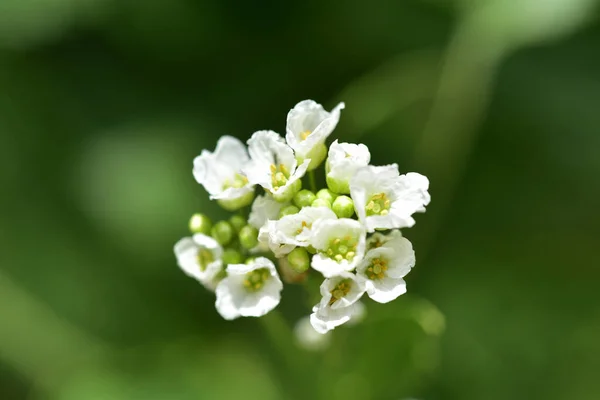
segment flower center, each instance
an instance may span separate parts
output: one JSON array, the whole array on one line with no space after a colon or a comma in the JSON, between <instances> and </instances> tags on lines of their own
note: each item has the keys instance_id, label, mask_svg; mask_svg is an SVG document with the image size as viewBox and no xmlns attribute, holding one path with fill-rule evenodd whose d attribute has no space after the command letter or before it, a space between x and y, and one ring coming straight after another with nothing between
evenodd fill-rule
<instances>
[{"instance_id":1,"label":"flower center","mask_svg":"<svg viewBox=\"0 0 600 400\"><path fill-rule=\"evenodd\" d=\"M305 228L310 229L311 229L312 224L313 223L309 224L305 221L302 221L301 226L296 232L298 235L302 233Z\"/></svg>"},{"instance_id":2,"label":"flower center","mask_svg":"<svg viewBox=\"0 0 600 400\"><path fill-rule=\"evenodd\" d=\"M201 271L205 271L208 265L209 264L214 261L214 257L212 253L212 252L207 249L199 249L197 253L197 260Z\"/></svg>"},{"instance_id":3,"label":"flower center","mask_svg":"<svg viewBox=\"0 0 600 400\"><path fill-rule=\"evenodd\" d=\"M387 261L383 259L379 258L374 258L376 259L371 260L371 264L366 270L366 274L370 280L377 280L382 279L386 276L385 272L386 272L388 268Z\"/></svg>"},{"instance_id":4,"label":"flower center","mask_svg":"<svg viewBox=\"0 0 600 400\"><path fill-rule=\"evenodd\" d=\"M268 268L261 268L250 272L246 274L246 279L242 282L247 291L254 292L259 291L265 284L271 276L270 272Z\"/></svg>"},{"instance_id":5,"label":"flower center","mask_svg":"<svg viewBox=\"0 0 600 400\"><path fill-rule=\"evenodd\" d=\"M337 284L330 292L331 298L329 302L329 306L333 305L337 301L347 295L351 289L353 283L351 279L344 279Z\"/></svg>"},{"instance_id":6,"label":"flower center","mask_svg":"<svg viewBox=\"0 0 600 400\"><path fill-rule=\"evenodd\" d=\"M223 185L223 190L225 190L232 187L235 188L241 188L247 185L248 181L247 177L242 175L238 173L236 173L232 179L226 179Z\"/></svg>"},{"instance_id":7,"label":"flower center","mask_svg":"<svg viewBox=\"0 0 600 400\"><path fill-rule=\"evenodd\" d=\"M338 263L345 259L345 260L352 261L356 254L357 241L349 235L342 238L343 239L338 238L331 240L329 247L325 252L330 258L338 262Z\"/></svg>"},{"instance_id":8,"label":"flower center","mask_svg":"<svg viewBox=\"0 0 600 400\"><path fill-rule=\"evenodd\" d=\"M271 172L271 177L273 189L276 190L283 186L285 186L290 176L290 172L284 164L279 164L277 167L275 164L271 164L270 168Z\"/></svg>"},{"instance_id":9,"label":"flower center","mask_svg":"<svg viewBox=\"0 0 600 400\"><path fill-rule=\"evenodd\" d=\"M390 203L389 199L385 193L378 193L371 196L371 197L367 203L366 208L366 212L367 216L380 215L384 216L389 213Z\"/></svg>"},{"instance_id":10,"label":"flower center","mask_svg":"<svg viewBox=\"0 0 600 400\"><path fill-rule=\"evenodd\" d=\"M303 141L307 139L308 137L308 136L313 132L309 130L305 130L299 134L301 140Z\"/></svg>"}]
</instances>

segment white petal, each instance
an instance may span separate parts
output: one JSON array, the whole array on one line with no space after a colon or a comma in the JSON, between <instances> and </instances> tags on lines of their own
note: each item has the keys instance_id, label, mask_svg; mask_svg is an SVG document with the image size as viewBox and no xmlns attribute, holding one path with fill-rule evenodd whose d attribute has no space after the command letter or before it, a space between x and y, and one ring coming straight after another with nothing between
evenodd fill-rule
<instances>
[{"instance_id":1,"label":"white petal","mask_svg":"<svg viewBox=\"0 0 600 400\"><path fill-rule=\"evenodd\" d=\"M325 111L321 105L311 100L306 100L297 104L288 114L286 128L286 141L294 150L299 158L305 158L310 151L318 145L323 143L335 128L340 118L340 112L344 107L344 103L340 103L330 112ZM299 136L306 131L310 131L310 134L304 139Z\"/></svg>"},{"instance_id":2,"label":"white petal","mask_svg":"<svg viewBox=\"0 0 600 400\"><path fill-rule=\"evenodd\" d=\"M282 289L281 281L272 279L270 279L259 292L249 294L245 296L243 301L239 307L239 311L242 316L251 317L259 317L264 315L271 311L279 304L281 297L280 293Z\"/></svg>"},{"instance_id":3,"label":"white petal","mask_svg":"<svg viewBox=\"0 0 600 400\"><path fill-rule=\"evenodd\" d=\"M406 292L406 282L402 279L395 279L387 277L379 280L367 281L367 293L371 299L380 303L386 303L395 299Z\"/></svg>"},{"instance_id":4,"label":"white petal","mask_svg":"<svg viewBox=\"0 0 600 400\"><path fill-rule=\"evenodd\" d=\"M249 156L245 145L238 139L231 136L225 135L218 140L214 155L217 160L221 163L228 166L237 172L239 172L244 165L249 161Z\"/></svg>"},{"instance_id":5,"label":"white petal","mask_svg":"<svg viewBox=\"0 0 600 400\"><path fill-rule=\"evenodd\" d=\"M355 309L354 304L348 307L335 309L327 308L321 308L317 306L313 307L313 312L310 316L310 321L314 329L318 332L323 334L349 321L353 314Z\"/></svg>"},{"instance_id":6,"label":"white petal","mask_svg":"<svg viewBox=\"0 0 600 400\"><path fill-rule=\"evenodd\" d=\"M389 248L393 250L393 255L388 264L388 269L385 274L392 278L401 278L407 275L414 266L416 261L415 254L410 241L402 237L395 237L387 242L384 246L385 248Z\"/></svg>"},{"instance_id":7,"label":"white petal","mask_svg":"<svg viewBox=\"0 0 600 400\"><path fill-rule=\"evenodd\" d=\"M430 196L428 192L429 182L425 176L417 173L407 173L409 174L399 176L397 184L394 189L395 194L391 206L390 213L394 218L394 228L412 227L415 223L412 214L416 212L425 212L425 206L429 204L430 200Z\"/></svg>"},{"instance_id":8,"label":"white petal","mask_svg":"<svg viewBox=\"0 0 600 400\"><path fill-rule=\"evenodd\" d=\"M328 157L330 172L327 174L336 179L341 179L348 180L353 176L357 169L368 165L370 160L370 153L367 147L363 144L340 143L336 140L330 145Z\"/></svg>"},{"instance_id":9,"label":"white petal","mask_svg":"<svg viewBox=\"0 0 600 400\"><path fill-rule=\"evenodd\" d=\"M355 274L343 271L337 276L324 280L320 287L320 292L323 297L320 303L320 307L326 308L327 307L334 309L347 307L353 304L359 300L365 292L366 288L363 280L358 278ZM352 281L352 285L348 294L334 302L332 305L329 305L332 296L331 293L340 282L348 279Z\"/></svg>"},{"instance_id":10,"label":"white petal","mask_svg":"<svg viewBox=\"0 0 600 400\"><path fill-rule=\"evenodd\" d=\"M216 300L215 305L218 312L224 319L229 320L235 319L241 316L238 305L241 300L240 298L241 294L237 287L242 284L239 280L231 277L226 277L218 284L215 290L216 296Z\"/></svg>"},{"instance_id":11,"label":"white petal","mask_svg":"<svg viewBox=\"0 0 600 400\"><path fill-rule=\"evenodd\" d=\"M265 224L267 220L276 220L282 207L286 204L275 201L269 194L257 196L252 205L250 214L248 220L249 224L259 229Z\"/></svg>"},{"instance_id":12,"label":"white petal","mask_svg":"<svg viewBox=\"0 0 600 400\"><path fill-rule=\"evenodd\" d=\"M272 190L272 180L271 165L279 166L282 163L293 175L296 170L297 163L293 151L278 134L272 131L259 131L254 133L248 141L248 144L251 161L243 168L243 172L246 176L251 184L257 184L268 190Z\"/></svg>"}]
</instances>

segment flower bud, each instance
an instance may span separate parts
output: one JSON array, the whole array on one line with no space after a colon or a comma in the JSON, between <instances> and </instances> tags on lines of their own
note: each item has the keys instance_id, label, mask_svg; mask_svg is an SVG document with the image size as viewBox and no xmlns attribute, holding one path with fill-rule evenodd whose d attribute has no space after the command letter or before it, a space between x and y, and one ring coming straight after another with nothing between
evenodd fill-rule
<instances>
[{"instance_id":1,"label":"flower bud","mask_svg":"<svg viewBox=\"0 0 600 400\"><path fill-rule=\"evenodd\" d=\"M240 243L244 248L248 249L252 249L258 245L258 230L254 227L250 225L244 225L239 232L239 239Z\"/></svg>"},{"instance_id":2,"label":"flower bud","mask_svg":"<svg viewBox=\"0 0 600 400\"><path fill-rule=\"evenodd\" d=\"M328 201L328 200L320 198L316 198L311 205L313 207L324 207L331 208L331 202Z\"/></svg>"},{"instance_id":3,"label":"flower bud","mask_svg":"<svg viewBox=\"0 0 600 400\"><path fill-rule=\"evenodd\" d=\"M332 205L332 209L336 215L340 218L350 218L354 213L354 205L353 201L350 197L343 195L339 195L334 201Z\"/></svg>"},{"instance_id":4,"label":"flower bud","mask_svg":"<svg viewBox=\"0 0 600 400\"><path fill-rule=\"evenodd\" d=\"M192 233L199 233L207 235L210 235L211 230L212 226L212 221L206 215L199 213L195 213L191 218L189 222L189 228Z\"/></svg>"},{"instance_id":5,"label":"flower bud","mask_svg":"<svg viewBox=\"0 0 600 400\"><path fill-rule=\"evenodd\" d=\"M228 249L224 249L223 253L222 258L223 263L227 265L230 264L240 264L244 262L242 255L238 250L231 248L226 248Z\"/></svg>"},{"instance_id":6,"label":"flower bud","mask_svg":"<svg viewBox=\"0 0 600 400\"><path fill-rule=\"evenodd\" d=\"M233 215L229 220L229 222L233 228L236 233L239 233L242 228L247 224L247 222L243 216L239 215Z\"/></svg>"},{"instance_id":7,"label":"flower bud","mask_svg":"<svg viewBox=\"0 0 600 400\"><path fill-rule=\"evenodd\" d=\"M300 211L299 208L293 205L289 205L282 208L279 213L279 218L281 218L287 215L290 215L298 213Z\"/></svg>"},{"instance_id":8,"label":"flower bud","mask_svg":"<svg viewBox=\"0 0 600 400\"><path fill-rule=\"evenodd\" d=\"M308 269L310 265L310 261L308 253L304 248L300 247L296 247L295 249L290 252L287 256L287 260L290 266L295 272L302 273Z\"/></svg>"},{"instance_id":9,"label":"flower bud","mask_svg":"<svg viewBox=\"0 0 600 400\"><path fill-rule=\"evenodd\" d=\"M293 203L299 208L307 207L311 205L314 200L316 199L316 195L312 192L310 190L304 189L302 190L301 190L297 193L296 194L293 199Z\"/></svg>"},{"instance_id":10,"label":"flower bud","mask_svg":"<svg viewBox=\"0 0 600 400\"><path fill-rule=\"evenodd\" d=\"M338 195L334 193L330 190L325 188L320 190L316 193L316 197L322 199L327 200L331 205L337 196Z\"/></svg>"},{"instance_id":11,"label":"flower bud","mask_svg":"<svg viewBox=\"0 0 600 400\"><path fill-rule=\"evenodd\" d=\"M234 230L230 223L226 221L219 221L212 227L211 231L211 235L217 242L223 246L229 244L232 240L235 234Z\"/></svg>"}]
</instances>

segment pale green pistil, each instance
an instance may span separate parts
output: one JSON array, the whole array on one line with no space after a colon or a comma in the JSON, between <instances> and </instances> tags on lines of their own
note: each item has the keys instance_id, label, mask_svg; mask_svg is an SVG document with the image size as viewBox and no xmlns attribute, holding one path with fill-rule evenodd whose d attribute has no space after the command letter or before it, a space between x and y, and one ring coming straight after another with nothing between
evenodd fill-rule
<instances>
[{"instance_id":1,"label":"pale green pistil","mask_svg":"<svg viewBox=\"0 0 600 400\"><path fill-rule=\"evenodd\" d=\"M366 207L366 212L367 216L378 215L386 216L389 212L391 202L385 193L378 193L371 196L371 197L367 203Z\"/></svg>"},{"instance_id":2,"label":"pale green pistil","mask_svg":"<svg viewBox=\"0 0 600 400\"><path fill-rule=\"evenodd\" d=\"M246 278L243 282L244 287L251 292L255 292L261 289L265 284L271 276L270 272L268 268L262 268L250 272L246 274Z\"/></svg>"},{"instance_id":3,"label":"pale green pistil","mask_svg":"<svg viewBox=\"0 0 600 400\"><path fill-rule=\"evenodd\" d=\"M201 271L205 271L208 265L209 264L214 261L214 257L212 253L212 252L207 249L199 249L199 250L197 254L197 260Z\"/></svg>"},{"instance_id":4,"label":"pale green pistil","mask_svg":"<svg viewBox=\"0 0 600 400\"><path fill-rule=\"evenodd\" d=\"M329 247L325 252L329 257L339 263L343 260L352 261L356 254L357 241L349 235L341 239L337 238L332 240Z\"/></svg>"},{"instance_id":5,"label":"pale green pistil","mask_svg":"<svg viewBox=\"0 0 600 400\"><path fill-rule=\"evenodd\" d=\"M344 279L337 284L330 292L331 294L331 298L329 302L329 306L333 305L335 302L344 297L350 292L353 282L351 279Z\"/></svg>"},{"instance_id":6,"label":"pale green pistil","mask_svg":"<svg viewBox=\"0 0 600 400\"><path fill-rule=\"evenodd\" d=\"M290 176L290 172L284 164L279 164L277 167L275 164L271 164L270 168L271 172L271 178L272 182L273 190L277 190L281 187L286 185Z\"/></svg>"},{"instance_id":7,"label":"pale green pistil","mask_svg":"<svg viewBox=\"0 0 600 400\"><path fill-rule=\"evenodd\" d=\"M380 258L376 258L371 261L371 265L366 269L366 274L370 280L377 280L382 279L386 276L385 272L388 270L388 265L386 260Z\"/></svg>"},{"instance_id":8,"label":"pale green pistil","mask_svg":"<svg viewBox=\"0 0 600 400\"><path fill-rule=\"evenodd\" d=\"M223 185L223 190L225 190L229 188L242 188L248 184L248 178L238 173L236 173L232 179L226 179Z\"/></svg>"}]
</instances>

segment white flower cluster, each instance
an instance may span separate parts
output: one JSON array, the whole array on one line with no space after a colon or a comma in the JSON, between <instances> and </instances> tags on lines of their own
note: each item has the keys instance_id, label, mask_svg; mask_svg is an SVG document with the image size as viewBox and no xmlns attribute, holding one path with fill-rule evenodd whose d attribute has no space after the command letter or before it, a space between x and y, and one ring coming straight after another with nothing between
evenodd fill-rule
<instances>
[{"instance_id":1,"label":"white flower cluster","mask_svg":"<svg viewBox=\"0 0 600 400\"><path fill-rule=\"evenodd\" d=\"M214 153L204 150L194 161L193 176L224 209L231 211L242 210L252 205L247 222L240 214L214 224L203 214L195 214L189 224L193 236L182 239L174 246L178 262L184 272L216 292L216 310L227 320L243 316L263 316L279 304L283 285L280 275L288 283L306 283L306 274L321 274L324 279L320 286L321 300L313 307L309 322L317 333L325 333L357 316L362 306L359 300L365 294L378 303L388 303L407 291L404 278L415 264L415 256L410 242L399 231L414 225L413 213L424 211L430 200L427 178L417 173L400 174L397 165L370 166L370 151L365 145L333 142L327 150L325 142L338 123L344 104L340 103L329 113L313 100L299 102L288 114L285 139L273 131L259 131L254 133L245 145L234 137L224 136L218 142ZM324 162L326 188L316 191L314 172ZM263 187L264 193L255 197L255 186Z\"/></svg>"}]
</instances>

